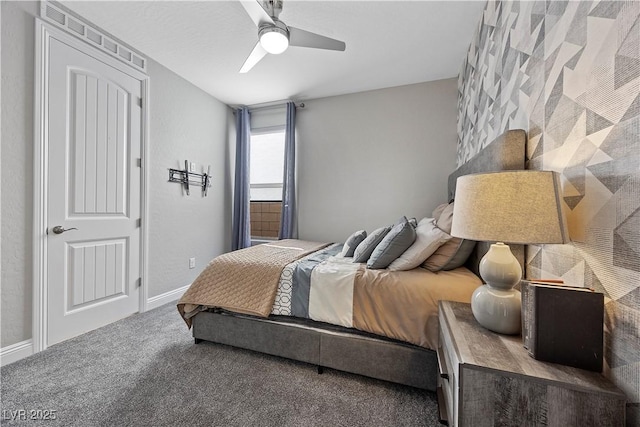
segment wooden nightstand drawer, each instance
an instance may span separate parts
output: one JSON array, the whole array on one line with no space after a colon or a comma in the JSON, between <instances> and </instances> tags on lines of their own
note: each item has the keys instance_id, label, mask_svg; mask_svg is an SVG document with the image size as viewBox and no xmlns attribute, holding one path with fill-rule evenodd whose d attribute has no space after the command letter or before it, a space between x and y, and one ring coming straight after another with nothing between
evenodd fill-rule
<instances>
[{"instance_id":1,"label":"wooden nightstand drawer","mask_svg":"<svg viewBox=\"0 0 640 427\"><path fill-rule=\"evenodd\" d=\"M437 350L437 355L439 375L438 380L438 387L441 391L442 396L438 396L438 399L443 399L443 402L438 402L445 410L445 414L440 413L440 419L452 422L450 414L453 414L453 389L452 385L453 377L453 372L450 360L448 358L442 345L443 339L442 334L440 337L440 345Z\"/></svg>"},{"instance_id":2,"label":"wooden nightstand drawer","mask_svg":"<svg viewBox=\"0 0 640 427\"><path fill-rule=\"evenodd\" d=\"M441 325L439 331L439 345L436 352L439 366L439 373L438 384L441 389L444 402L444 407L446 410L446 416L441 416L441 420L446 418L448 425L453 426L457 425L457 415L458 385L459 381L458 374L458 360L455 354L456 353L450 350L454 348L451 339L449 330L444 319L441 319Z\"/></svg>"}]
</instances>

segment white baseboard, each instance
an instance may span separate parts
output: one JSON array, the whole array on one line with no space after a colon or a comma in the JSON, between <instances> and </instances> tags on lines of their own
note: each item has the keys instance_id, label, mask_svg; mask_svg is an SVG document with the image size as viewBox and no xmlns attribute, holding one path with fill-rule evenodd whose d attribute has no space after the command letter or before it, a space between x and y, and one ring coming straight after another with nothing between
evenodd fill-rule
<instances>
[{"instance_id":1,"label":"white baseboard","mask_svg":"<svg viewBox=\"0 0 640 427\"><path fill-rule=\"evenodd\" d=\"M29 340L22 341L0 349L0 366L5 366L12 363L29 356L33 354L33 344L32 339L27 339Z\"/></svg>"},{"instance_id":2,"label":"white baseboard","mask_svg":"<svg viewBox=\"0 0 640 427\"><path fill-rule=\"evenodd\" d=\"M157 296L152 297L147 300L147 311L161 306L165 304L173 301L177 301L187 290L190 286L190 284L185 286L162 294Z\"/></svg>"}]
</instances>

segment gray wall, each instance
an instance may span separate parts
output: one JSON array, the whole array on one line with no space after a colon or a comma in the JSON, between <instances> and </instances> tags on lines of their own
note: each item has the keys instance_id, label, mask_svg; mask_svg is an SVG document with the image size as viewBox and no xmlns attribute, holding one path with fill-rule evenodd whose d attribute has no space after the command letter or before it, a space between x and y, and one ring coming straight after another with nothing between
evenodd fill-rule
<instances>
[{"instance_id":1,"label":"gray wall","mask_svg":"<svg viewBox=\"0 0 640 427\"><path fill-rule=\"evenodd\" d=\"M303 239L343 242L352 232L363 228L370 231L378 227L390 224L403 215L420 218L429 215L435 206L446 201L447 175L455 169L457 79L443 80L305 101L305 108L297 111L297 128L299 236Z\"/></svg>"},{"instance_id":2,"label":"gray wall","mask_svg":"<svg viewBox=\"0 0 640 427\"><path fill-rule=\"evenodd\" d=\"M148 295L152 297L188 284L209 259L230 248L230 218L226 207L230 206L228 172L226 168L228 116L230 112L226 106L158 64L150 60L149 73L151 79L150 140L150 169L149 268ZM33 117L34 17L37 12L37 3L15 2L2 2L2 69L2 137L1 228L2 239L1 282L1 318L2 326L0 346L4 347L31 338L32 294L32 263L33 169ZM198 191L193 191L190 197L184 196L179 185L167 182L169 167L175 167L186 159L197 162L198 166L211 164L213 177L208 197L203 199ZM197 257L196 269L188 270L188 257Z\"/></svg>"},{"instance_id":3,"label":"gray wall","mask_svg":"<svg viewBox=\"0 0 640 427\"><path fill-rule=\"evenodd\" d=\"M2 155L1 142L0 145L0 178L2 169L1 164ZM0 123L1 125L2 119L2 106L0 101ZM2 35L2 23L0 18L0 40ZM0 224L2 224L2 209L0 208ZM2 99L2 86L0 83L0 100ZM0 225L0 242L2 241L2 228ZM2 259L2 246L0 243L0 260ZM0 291L2 288L2 276L0 273ZM2 198L1 193L2 195L1 186L0 184L0 207L1 203ZM0 142L2 141L2 130L0 125ZM2 75L0 66L0 80L1 82ZM0 330L2 322L0 318ZM1 311L1 302L0 304L0 313ZM0 7L0 15L2 9Z\"/></svg>"},{"instance_id":4,"label":"gray wall","mask_svg":"<svg viewBox=\"0 0 640 427\"><path fill-rule=\"evenodd\" d=\"M1 336L0 345L3 347L31 338L32 276L31 268L32 250L33 182L33 133L34 21L33 17L37 11L37 2L1 2L2 37L1 42L2 105L1 116L2 137L1 198L2 257L0 266L2 286L0 290L1 304Z\"/></svg>"},{"instance_id":5,"label":"gray wall","mask_svg":"<svg viewBox=\"0 0 640 427\"><path fill-rule=\"evenodd\" d=\"M227 115L232 113L228 107L156 62L150 60L148 70L151 80L151 129L149 247L149 296L152 297L191 283L202 269L213 257L230 249L230 216L228 207L232 204L225 191L229 184L225 174L227 150ZM200 189L192 188L188 197L180 184L167 182L169 168L183 169L185 158L196 163L196 172L201 173L211 164L212 182L207 197L203 197ZM189 269L188 259L196 256L196 269Z\"/></svg>"}]
</instances>

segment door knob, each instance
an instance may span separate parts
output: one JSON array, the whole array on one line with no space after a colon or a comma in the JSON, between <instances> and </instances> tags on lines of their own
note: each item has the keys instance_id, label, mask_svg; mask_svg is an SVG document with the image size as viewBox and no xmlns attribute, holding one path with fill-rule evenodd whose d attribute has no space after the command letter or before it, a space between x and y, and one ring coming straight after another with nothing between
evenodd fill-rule
<instances>
[{"instance_id":1,"label":"door knob","mask_svg":"<svg viewBox=\"0 0 640 427\"><path fill-rule=\"evenodd\" d=\"M59 226L59 225L52 228L53 233L57 234L61 234L67 231L73 230L77 230L78 229L74 227L72 228L66 229L62 226Z\"/></svg>"}]
</instances>

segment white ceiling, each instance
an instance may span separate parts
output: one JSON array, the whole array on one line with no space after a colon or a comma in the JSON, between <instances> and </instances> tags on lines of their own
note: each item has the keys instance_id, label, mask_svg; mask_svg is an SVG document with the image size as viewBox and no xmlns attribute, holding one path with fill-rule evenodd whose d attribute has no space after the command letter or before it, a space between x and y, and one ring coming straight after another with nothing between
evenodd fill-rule
<instances>
[{"instance_id":1,"label":"white ceiling","mask_svg":"<svg viewBox=\"0 0 640 427\"><path fill-rule=\"evenodd\" d=\"M257 29L238 1L63 1L65 6L186 79L228 105L249 105L285 99L303 100L435 80L457 76L475 30L480 20L485 1L305 1L285 0L280 19L289 25L345 41L347 51L341 52L292 47L280 55L268 55L247 74L238 74L239 69L257 41Z\"/></svg>"}]
</instances>

